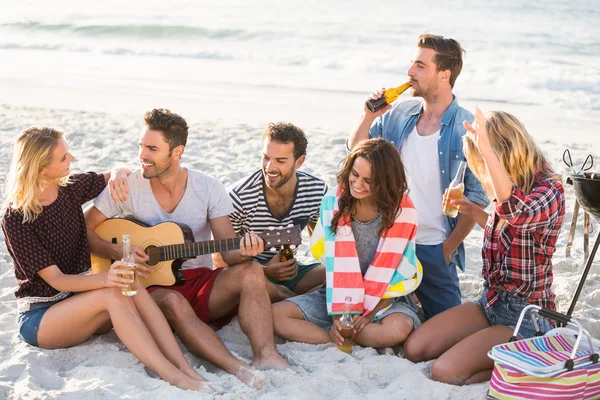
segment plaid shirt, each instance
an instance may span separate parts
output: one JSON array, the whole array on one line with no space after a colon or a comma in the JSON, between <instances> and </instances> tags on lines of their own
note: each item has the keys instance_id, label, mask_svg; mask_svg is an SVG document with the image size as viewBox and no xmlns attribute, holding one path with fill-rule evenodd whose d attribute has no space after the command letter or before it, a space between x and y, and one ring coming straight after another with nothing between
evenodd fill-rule
<instances>
[{"instance_id":1,"label":"plaid shirt","mask_svg":"<svg viewBox=\"0 0 600 400\"><path fill-rule=\"evenodd\" d=\"M555 296L551 289L553 275L551 258L555 250L555 246L563 221L565 210L564 189L560 183L548 180L543 180L537 175L536 185L530 194L526 196L514 184L511 197L501 204L494 200L494 212L489 217L486 225L482 251L484 286L489 288L486 307L492 306L498 298L497 287L501 284L507 292L527 299L530 303L555 310L554 300ZM501 218L506 224L499 229L493 229Z\"/></svg>"}]
</instances>

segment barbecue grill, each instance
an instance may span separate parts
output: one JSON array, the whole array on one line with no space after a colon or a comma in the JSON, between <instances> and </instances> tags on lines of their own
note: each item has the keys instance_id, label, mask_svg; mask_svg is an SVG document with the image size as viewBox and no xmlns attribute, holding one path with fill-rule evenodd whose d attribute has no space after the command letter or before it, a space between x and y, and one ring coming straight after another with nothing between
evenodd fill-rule
<instances>
[{"instance_id":1,"label":"barbecue grill","mask_svg":"<svg viewBox=\"0 0 600 400\"><path fill-rule=\"evenodd\" d=\"M600 220L600 173L594 173L586 172L581 175L572 175L567 178L566 183L574 186L575 195L580 205L585 211L598 220ZM600 243L600 229L592 250L587 259L586 265L575 294L568 311L567 315L571 316L590 269L593 262Z\"/></svg>"}]
</instances>

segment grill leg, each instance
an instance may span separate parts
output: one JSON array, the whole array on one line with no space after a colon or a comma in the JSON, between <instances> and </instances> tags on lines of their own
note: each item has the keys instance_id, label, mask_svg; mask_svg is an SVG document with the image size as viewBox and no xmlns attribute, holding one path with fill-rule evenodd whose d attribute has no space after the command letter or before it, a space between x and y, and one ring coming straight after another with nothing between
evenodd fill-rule
<instances>
[{"instance_id":1,"label":"grill leg","mask_svg":"<svg viewBox=\"0 0 600 400\"><path fill-rule=\"evenodd\" d=\"M573 242L576 229L578 215L579 207L579 203L576 199L572 216L571 225L568 241L565 252L566 258L570 258L571 254L571 249Z\"/></svg>"},{"instance_id":2,"label":"grill leg","mask_svg":"<svg viewBox=\"0 0 600 400\"><path fill-rule=\"evenodd\" d=\"M571 304L567 313L568 316L572 316L573 311L577 302L578 298L585 283L587 276L595 257L597 251L600 244L600 229L599 233L596 239L592 251L590 255L587 259L586 265L574 296L572 300Z\"/></svg>"},{"instance_id":3,"label":"grill leg","mask_svg":"<svg viewBox=\"0 0 600 400\"><path fill-rule=\"evenodd\" d=\"M583 242L584 248L584 256L586 260L588 259L589 255L589 244L590 222L590 214L584 211L584 244Z\"/></svg>"}]
</instances>

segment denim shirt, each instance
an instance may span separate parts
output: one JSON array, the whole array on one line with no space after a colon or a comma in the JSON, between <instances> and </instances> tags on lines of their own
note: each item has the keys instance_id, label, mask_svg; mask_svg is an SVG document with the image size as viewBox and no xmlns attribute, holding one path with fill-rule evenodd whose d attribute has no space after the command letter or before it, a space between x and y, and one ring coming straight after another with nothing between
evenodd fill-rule
<instances>
[{"instance_id":1,"label":"denim shirt","mask_svg":"<svg viewBox=\"0 0 600 400\"><path fill-rule=\"evenodd\" d=\"M466 131L463 125L463 121L473 121L474 117L472 113L460 107L454 95L453 100L441 119L440 137L438 143L438 152L442 189L444 193L457 173L461 161L465 161L462 138ZM423 108L423 104L421 100L414 99L395 103L392 109L376 119L370 129L370 137L383 137L393 143L400 150L404 141L416 126ZM464 195L471 201L486 207L489 202L480 183L468 167L464 179L465 188ZM465 251L462 242L452 257L452 262L456 264L464 271L465 267ZM446 217L445 222L446 234L449 235L456 225L458 218Z\"/></svg>"}]
</instances>

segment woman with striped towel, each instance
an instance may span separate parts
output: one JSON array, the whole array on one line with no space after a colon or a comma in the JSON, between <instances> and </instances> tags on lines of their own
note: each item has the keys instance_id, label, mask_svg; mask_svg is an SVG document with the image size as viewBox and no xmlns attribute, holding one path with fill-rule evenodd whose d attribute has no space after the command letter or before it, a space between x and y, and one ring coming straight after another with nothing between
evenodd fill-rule
<instances>
[{"instance_id":1,"label":"woman with striped towel","mask_svg":"<svg viewBox=\"0 0 600 400\"><path fill-rule=\"evenodd\" d=\"M409 296L421 282L422 270L416 258L414 239L417 227L417 213L408 195L404 169L398 152L392 144L383 139L362 140L344 160L337 176L338 186L331 188L322 201L319 221L311 238L311 252L326 267L326 283L318 290L277 303L273 305L275 333L284 339L315 344L333 342L339 345L343 342L339 320L343 312L345 297L351 296L355 331L354 342L363 346L381 348L399 345L415 327L420 325L416 306Z\"/></svg>"}]
</instances>

